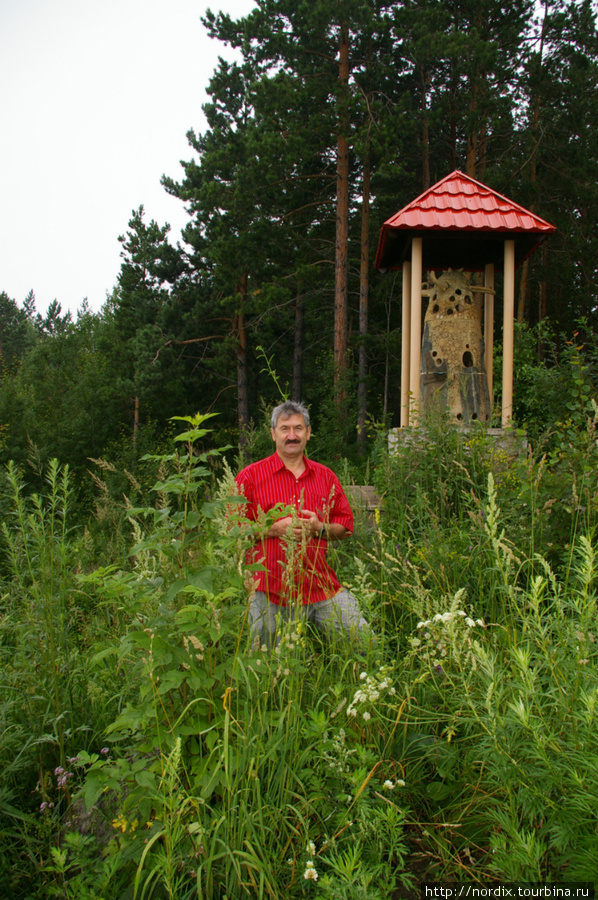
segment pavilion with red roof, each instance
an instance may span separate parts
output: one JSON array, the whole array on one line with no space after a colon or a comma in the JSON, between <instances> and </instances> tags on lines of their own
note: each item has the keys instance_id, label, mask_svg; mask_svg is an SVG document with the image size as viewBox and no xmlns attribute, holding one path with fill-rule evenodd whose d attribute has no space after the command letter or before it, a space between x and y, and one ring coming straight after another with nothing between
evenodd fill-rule
<instances>
[{"instance_id":1,"label":"pavilion with red roof","mask_svg":"<svg viewBox=\"0 0 598 900\"><path fill-rule=\"evenodd\" d=\"M502 426L506 426L512 417L515 270L556 228L543 219L456 169L382 224L374 266L382 271L402 269L403 281L402 373L401 378L401 427L417 422L420 391L422 295L423 271L453 269L484 272L484 287L494 288L494 272L503 272L504 292ZM484 316L485 361L491 396L494 317L494 297L486 294Z\"/></svg>"}]
</instances>

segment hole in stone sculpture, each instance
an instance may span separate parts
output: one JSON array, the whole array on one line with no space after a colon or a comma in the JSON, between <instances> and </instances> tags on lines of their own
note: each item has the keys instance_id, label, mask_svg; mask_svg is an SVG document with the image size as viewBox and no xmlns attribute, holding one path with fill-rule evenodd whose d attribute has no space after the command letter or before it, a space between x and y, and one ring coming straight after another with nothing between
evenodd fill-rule
<instances>
[{"instance_id":1,"label":"hole in stone sculpture","mask_svg":"<svg viewBox=\"0 0 598 900\"><path fill-rule=\"evenodd\" d=\"M460 310L460 306L458 303L455 307L455 309L458 313Z\"/></svg>"},{"instance_id":2,"label":"hole in stone sculpture","mask_svg":"<svg viewBox=\"0 0 598 900\"><path fill-rule=\"evenodd\" d=\"M462 293L461 289L457 288L455 291L456 295L460 296Z\"/></svg>"},{"instance_id":3,"label":"hole in stone sculpture","mask_svg":"<svg viewBox=\"0 0 598 900\"><path fill-rule=\"evenodd\" d=\"M463 418L462 414L460 413L459 412L456 416L457 420L461 421Z\"/></svg>"},{"instance_id":4,"label":"hole in stone sculpture","mask_svg":"<svg viewBox=\"0 0 598 900\"><path fill-rule=\"evenodd\" d=\"M442 363L442 359L441 358L437 358L436 360L436 364L439 365L443 364Z\"/></svg>"},{"instance_id":5,"label":"hole in stone sculpture","mask_svg":"<svg viewBox=\"0 0 598 900\"><path fill-rule=\"evenodd\" d=\"M452 302L455 302L455 298L452 294L449 299L451 303Z\"/></svg>"},{"instance_id":6,"label":"hole in stone sculpture","mask_svg":"<svg viewBox=\"0 0 598 900\"><path fill-rule=\"evenodd\" d=\"M454 310L452 308L448 308L447 311L447 315L452 315L454 314Z\"/></svg>"},{"instance_id":7,"label":"hole in stone sculpture","mask_svg":"<svg viewBox=\"0 0 598 900\"><path fill-rule=\"evenodd\" d=\"M433 307L433 313L438 313L439 311L439 305L437 304L436 303Z\"/></svg>"},{"instance_id":8,"label":"hole in stone sculpture","mask_svg":"<svg viewBox=\"0 0 598 900\"><path fill-rule=\"evenodd\" d=\"M467 342L466 344L466 349L469 349L469 345L470 346Z\"/></svg>"},{"instance_id":9,"label":"hole in stone sculpture","mask_svg":"<svg viewBox=\"0 0 598 900\"><path fill-rule=\"evenodd\" d=\"M468 349L463 355L462 359L464 367L469 368L474 365L474 360L473 355Z\"/></svg>"},{"instance_id":10,"label":"hole in stone sculpture","mask_svg":"<svg viewBox=\"0 0 598 900\"><path fill-rule=\"evenodd\" d=\"M489 420L489 416L490 415L486 414L485 419L487 421Z\"/></svg>"},{"instance_id":11,"label":"hole in stone sculpture","mask_svg":"<svg viewBox=\"0 0 598 900\"><path fill-rule=\"evenodd\" d=\"M437 351L432 351L432 356L435 357L437 356Z\"/></svg>"},{"instance_id":12,"label":"hole in stone sculpture","mask_svg":"<svg viewBox=\"0 0 598 900\"><path fill-rule=\"evenodd\" d=\"M470 297L466 295L464 299L467 304L471 305L472 301L471 297Z\"/></svg>"},{"instance_id":13,"label":"hole in stone sculpture","mask_svg":"<svg viewBox=\"0 0 598 900\"><path fill-rule=\"evenodd\" d=\"M473 413L471 417L473 421L474 420L477 420L478 416L477 417L477 413Z\"/></svg>"}]
</instances>

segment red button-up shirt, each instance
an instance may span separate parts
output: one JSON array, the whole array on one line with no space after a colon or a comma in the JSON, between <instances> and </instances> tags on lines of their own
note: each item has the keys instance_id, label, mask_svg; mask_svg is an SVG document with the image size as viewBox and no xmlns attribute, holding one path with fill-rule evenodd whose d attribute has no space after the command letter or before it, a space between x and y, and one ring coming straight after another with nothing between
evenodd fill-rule
<instances>
[{"instance_id":1,"label":"red button-up shirt","mask_svg":"<svg viewBox=\"0 0 598 900\"><path fill-rule=\"evenodd\" d=\"M297 479L276 454L269 457L246 467L235 478L240 491L247 501L243 510L249 520L256 521L261 511L267 513L279 503L284 507L277 518L289 515L288 507L294 507L297 511L308 510L316 513L319 520L326 524L341 523L348 531L353 532L353 517L350 506L336 475L326 466L305 458L305 470ZM247 563L262 564L266 570L255 572L256 589L265 592L272 602L283 605L298 601L307 604L331 598L340 590L341 586L335 574L326 561L327 540L306 538L300 542L271 537L259 541L247 552Z\"/></svg>"}]
</instances>

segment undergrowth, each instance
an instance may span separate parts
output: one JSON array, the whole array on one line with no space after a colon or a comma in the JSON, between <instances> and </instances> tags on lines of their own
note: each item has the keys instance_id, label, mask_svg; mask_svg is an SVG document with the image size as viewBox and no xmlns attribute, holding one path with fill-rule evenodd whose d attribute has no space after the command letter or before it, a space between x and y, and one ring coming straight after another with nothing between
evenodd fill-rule
<instances>
[{"instance_id":1,"label":"undergrowth","mask_svg":"<svg viewBox=\"0 0 598 900\"><path fill-rule=\"evenodd\" d=\"M185 417L173 451L144 458L153 483L150 494L131 481L131 497L116 500L103 486L107 465L98 460L99 523L81 532L69 529L69 472L51 464L45 493L29 496L23 474L12 467L6 472L2 617L0 623L1 684L0 886L6 898L232 898L251 897L399 898L420 880L597 880L595 707L598 697L596 645L596 408L584 394L570 419L556 427L546 453L522 453L520 438L499 447L483 432L458 433L439 423L390 454L380 451L374 471L382 505L374 514L360 513L356 536L334 551L334 564L376 631L378 643L364 658L351 645L329 645L306 627L290 623L275 654L252 648L248 633L247 529L243 528L243 506L220 450L210 448L205 416ZM108 521L112 538L99 560L98 539Z\"/></svg>"}]
</instances>

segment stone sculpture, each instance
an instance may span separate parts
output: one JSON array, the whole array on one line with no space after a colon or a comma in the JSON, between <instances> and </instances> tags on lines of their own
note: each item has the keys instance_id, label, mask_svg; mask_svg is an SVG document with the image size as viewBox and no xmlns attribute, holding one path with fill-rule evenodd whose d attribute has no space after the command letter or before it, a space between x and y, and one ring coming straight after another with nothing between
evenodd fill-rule
<instances>
[{"instance_id":1,"label":"stone sculpture","mask_svg":"<svg viewBox=\"0 0 598 900\"><path fill-rule=\"evenodd\" d=\"M485 363L484 342L482 332L482 293L494 293L493 289L471 283L469 275L462 270L448 269L437 278L433 272L428 273L428 281L422 285L422 297L429 297L424 323L421 360L421 401L424 412L440 405L448 409L458 423L468 425L476 421L490 423L491 407Z\"/></svg>"}]
</instances>

